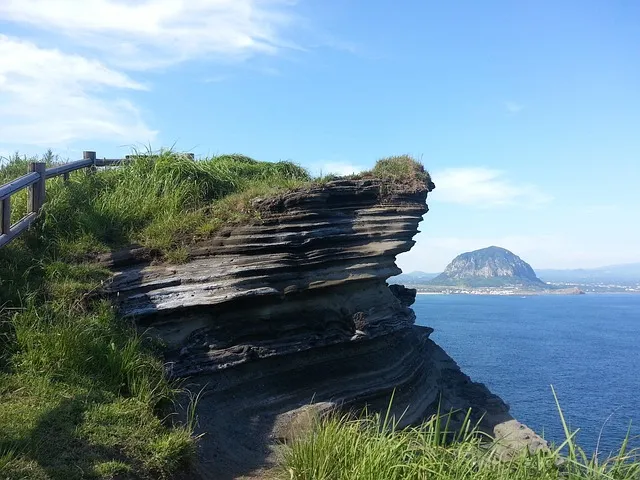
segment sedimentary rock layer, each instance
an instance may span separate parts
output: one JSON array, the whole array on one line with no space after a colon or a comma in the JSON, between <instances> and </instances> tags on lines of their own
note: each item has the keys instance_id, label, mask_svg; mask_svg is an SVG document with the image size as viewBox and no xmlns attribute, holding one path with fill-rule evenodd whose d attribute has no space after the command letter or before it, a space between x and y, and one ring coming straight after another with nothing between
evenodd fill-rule
<instances>
[{"instance_id":1,"label":"sedimentary rock layer","mask_svg":"<svg viewBox=\"0 0 640 480\"><path fill-rule=\"evenodd\" d=\"M415 298L415 290L387 286L386 279L401 272L395 264L395 256L412 248L420 220L427 211L426 198L431 186L424 182L397 183L369 180L341 180L255 202L260 218L245 225L230 227L192 249L187 263L179 265L152 265L141 250L122 252L102 259L116 273L108 289L122 312L141 328L165 341L167 363L172 375L206 388L198 410L203 433L200 475L212 478L229 478L260 466L268 455L268 439L280 436L283 419L292 418L292 412L311 402L348 408L385 409L393 392L394 408L404 423L419 421L435 412L439 403L442 410L473 408L476 419L483 415L488 430L511 419L507 405L481 385L470 382L448 355L428 338L432 329L414 326L415 316L409 306Z\"/></svg>"}]
</instances>

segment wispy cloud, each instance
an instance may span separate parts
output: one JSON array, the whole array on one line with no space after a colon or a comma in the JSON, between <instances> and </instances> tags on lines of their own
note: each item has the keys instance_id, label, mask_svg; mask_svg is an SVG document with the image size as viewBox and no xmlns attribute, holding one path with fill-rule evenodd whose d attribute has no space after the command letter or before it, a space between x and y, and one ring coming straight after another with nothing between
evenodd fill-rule
<instances>
[{"instance_id":1,"label":"wispy cloud","mask_svg":"<svg viewBox=\"0 0 640 480\"><path fill-rule=\"evenodd\" d=\"M0 143L17 145L22 144L48 146L60 144L77 139L108 138L124 142L153 140L156 134L141 119L139 110L129 101L120 96L115 92L131 90L145 90L145 86L121 72L108 68L102 63L79 55L67 54L55 49L42 48L32 43L0 34L0 138Z\"/></svg>"},{"instance_id":2,"label":"wispy cloud","mask_svg":"<svg viewBox=\"0 0 640 480\"><path fill-rule=\"evenodd\" d=\"M345 175L349 175L355 173L365 170L363 166L348 163L334 162L330 162L328 163L324 163L320 168L318 173L327 174Z\"/></svg>"},{"instance_id":3,"label":"wispy cloud","mask_svg":"<svg viewBox=\"0 0 640 480\"><path fill-rule=\"evenodd\" d=\"M165 66L192 59L213 56L229 58L246 58L254 54L275 54L279 49L296 46L281 37L281 30L292 25L295 18L290 8L294 2L283 0L192 0L188 1L152 0L129 2L113 0L6 0L0 4L0 16L3 20L62 35L73 40L74 44L100 51L112 63L128 69L145 69Z\"/></svg>"},{"instance_id":4,"label":"wispy cloud","mask_svg":"<svg viewBox=\"0 0 640 480\"><path fill-rule=\"evenodd\" d=\"M228 75L224 75L220 74L218 75L214 75L207 77L203 79L203 83L220 83L226 81L230 78Z\"/></svg>"},{"instance_id":5,"label":"wispy cloud","mask_svg":"<svg viewBox=\"0 0 640 480\"><path fill-rule=\"evenodd\" d=\"M168 67L193 59L235 60L241 61L256 55L275 55L282 49L298 47L284 39L283 32L296 26L292 0L191 0L187 2L171 0L147 0L126 2L114 0L2 0L0 4L0 19L9 24L18 25L22 32L28 32L30 40L0 34L0 146L34 145L55 146L79 139L99 139L124 143L152 142L158 133L147 125L140 110L131 100L131 92L146 90L149 86L131 77L142 71ZM212 77L209 81L219 81L222 77Z\"/></svg>"},{"instance_id":6,"label":"wispy cloud","mask_svg":"<svg viewBox=\"0 0 640 480\"><path fill-rule=\"evenodd\" d=\"M586 205L582 205L580 209L582 214L587 215L610 215L615 213L619 213L624 212L620 205L612 204L588 204Z\"/></svg>"},{"instance_id":7,"label":"wispy cloud","mask_svg":"<svg viewBox=\"0 0 640 480\"><path fill-rule=\"evenodd\" d=\"M504 106L507 112L511 114L515 114L519 113L525 108L524 105L512 101L509 101L505 102Z\"/></svg>"},{"instance_id":8,"label":"wispy cloud","mask_svg":"<svg viewBox=\"0 0 640 480\"><path fill-rule=\"evenodd\" d=\"M489 207L509 205L536 206L551 201L552 197L544 192L535 185L515 183L507 177L503 171L480 167L450 168L432 174L437 187L432 196L435 201L482 207Z\"/></svg>"}]
</instances>

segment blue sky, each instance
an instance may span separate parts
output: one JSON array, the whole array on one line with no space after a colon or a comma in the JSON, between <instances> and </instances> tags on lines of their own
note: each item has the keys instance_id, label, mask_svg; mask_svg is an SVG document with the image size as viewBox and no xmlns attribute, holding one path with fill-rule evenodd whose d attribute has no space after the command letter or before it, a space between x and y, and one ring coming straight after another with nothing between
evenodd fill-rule
<instances>
[{"instance_id":1,"label":"blue sky","mask_svg":"<svg viewBox=\"0 0 640 480\"><path fill-rule=\"evenodd\" d=\"M422 159L437 183L413 251L398 258L403 270L439 271L458 253L491 245L507 247L538 268L572 268L640 261L640 3L631 1L443 2L412 1L156 0L1 0L0 5L0 155L13 152L40 153L50 147L63 157L78 158L82 150L96 150L99 156L122 156L134 145L171 146L201 155L238 151L262 160L292 159L315 172L346 172L370 167L378 157L408 152Z\"/></svg>"}]
</instances>

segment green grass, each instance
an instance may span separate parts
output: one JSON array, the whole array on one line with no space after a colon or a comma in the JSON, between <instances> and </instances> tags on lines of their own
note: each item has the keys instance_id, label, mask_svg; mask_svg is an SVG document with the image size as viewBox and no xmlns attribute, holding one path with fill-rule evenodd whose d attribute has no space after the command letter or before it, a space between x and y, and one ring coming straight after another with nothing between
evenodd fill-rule
<instances>
[{"instance_id":1,"label":"green grass","mask_svg":"<svg viewBox=\"0 0 640 480\"><path fill-rule=\"evenodd\" d=\"M260 162L241 155L222 155L196 162L170 151L162 151L156 154L142 154L134 156L134 161L123 166L101 170L94 175L85 170L73 173L68 183L57 178L47 181L47 199L41 221L31 234L32 238L46 244L49 252L63 261L86 259L88 254L102 252L132 244L139 244L161 255L182 259L185 247L211 235L222 226L259 217L259 213L251 203L254 198L271 196L294 189L323 184L335 176L313 179L306 170L290 162ZM380 159L372 170L351 177L384 179L386 185L434 189L431 178L422 165L409 155ZM26 173L29 159L15 154L0 169L0 185ZM12 217L15 221L26 213L28 193L24 190L12 198ZM54 165L58 160L50 151L39 160Z\"/></svg>"},{"instance_id":2,"label":"green grass","mask_svg":"<svg viewBox=\"0 0 640 480\"><path fill-rule=\"evenodd\" d=\"M166 253L206 236L224 224L245 220L255 213L247 202L251 197L270 195L299 186L311 180L307 171L290 162L259 162L241 155L223 155L196 162L170 151L164 151L154 155L137 155L132 163L116 168L106 169L92 175L85 170L72 174L71 181L65 184L60 177L47 182L47 201L41 226L41 236L65 258L80 258L87 253L103 251L134 243ZM0 171L0 185L26 172L27 159L16 155ZM26 213L26 191L24 190L12 200L12 218L18 219Z\"/></svg>"},{"instance_id":3,"label":"green grass","mask_svg":"<svg viewBox=\"0 0 640 480\"><path fill-rule=\"evenodd\" d=\"M504 449L470 423L468 414L461 428L455 432L448 432L449 415L436 415L420 426L400 429L387 417L383 418L378 415L355 419L350 416L339 417L334 415L319 419L314 430L285 448L283 455L283 478L294 480L467 480L535 480L558 479L577 480L596 479L637 480L640 476L640 452L628 450L628 437L617 454L604 459L588 455L575 443L575 432L570 432L558 406L567 441L549 451L532 454L526 451L512 458L503 456ZM560 453L566 451L567 455L561 460Z\"/></svg>"},{"instance_id":4,"label":"green grass","mask_svg":"<svg viewBox=\"0 0 640 480\"><path fill-rule=\"evenodd\" d=\"M260 218L252 200L314 185L322 185L332 177L313 180L305 170L290 162L259 162L241 155L222 155L196 162L168 150L156 154L136 155L130 164L91 172L84 170L72 173L67 183L60 178L47 180L47 200L37 222L30 230L0 250L0 479L168 478L193 458L195 448L193 407L182 424L176 418L174 405L182 388L166 377L161 359L161 347L142 337L119 318L109 303L95 295L111 273L91 262L97 254L136 244L147 248L158 261L179 262L187 260L189 246L214 234L222 226ZM0 163L0 185L25 174L30 161L60 162L50 151L38 159L15 155ZM14 222L26 213L27 191L12 196L12 218Z\"/></svg>"},{"instance_id":5,"label":"green grass","mask_svg":"<svg viewBox=\"0 0 640 480\"><path fill-rule=\"evenodd\" d=\"M362 179L371 178L381 179L385 181L386 193L392 193L396 188L400 187L404 190L419 189L426 187L429 192L436 188L429 173L420 162L411 156L407 154L382 158L376 162L373 169L352 176L352 178Z\"/></svg>"},{"instance_id":6,"label":"green grass","mask_svg":"<svg viewBox=\"0 0 640 480\"><path fill-rule=\"evenodd\" d=\"M40 303L36 296L26 299L22 307L4 311L2 318L5 328L3 370L0 374L0 478L54 479L111 478L115 468L126 478L163 478L188 461L193 451L192 425L172 423L161 419L172 412L172 401L180 389L165 378L162 364L151 345L145 345L143 339L119 321L109 304L103 301L90 302L85 305L68 303L64 295L54 292L44 296L53 299L52 303Z\"/></svg>"}]
</instances>

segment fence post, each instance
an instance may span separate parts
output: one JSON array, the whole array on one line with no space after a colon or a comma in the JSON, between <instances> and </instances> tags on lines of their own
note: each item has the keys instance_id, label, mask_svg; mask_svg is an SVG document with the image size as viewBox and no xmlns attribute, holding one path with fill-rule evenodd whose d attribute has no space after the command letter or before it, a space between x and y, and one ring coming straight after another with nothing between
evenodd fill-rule
<instances>
[{"instance_id":1,"label":"fence post","mask_svg":"<svg viewBox=\"0 0 640 480\"><path fill-rule=\"evenodd\" d=\"M46 190L45 183L46 185L46 176L45 178L46 164L43 162L29 162L29 172L34 172L40 174L40 179L35 183L29 187L28 206L29 212L37 213L45 202Z\"/></svg>"},{"instance_id":2,"label":"fence post","mask_svg":"<svg viewBox=\"0 0 640 480\"><path fill-rule=\"evenodd\" d=\"M89 167L89 172L94 174L97 170L95 163L96 161L96 152L94 151L83 151L83 159L86 160L91 160L93 161L93 165Z\"/></svg>"},{"instance_id":3,"label":"fence post","mask_svg":"<svg viewBox=\"0 0 640 480\"><path fill-rule=\"evenodd\" d=\"M11 226L11 222L10 217L11 211L10 196L0 201L1 204L0 207L0 234L9 234Z\"/></svg>"}]
</instances>

